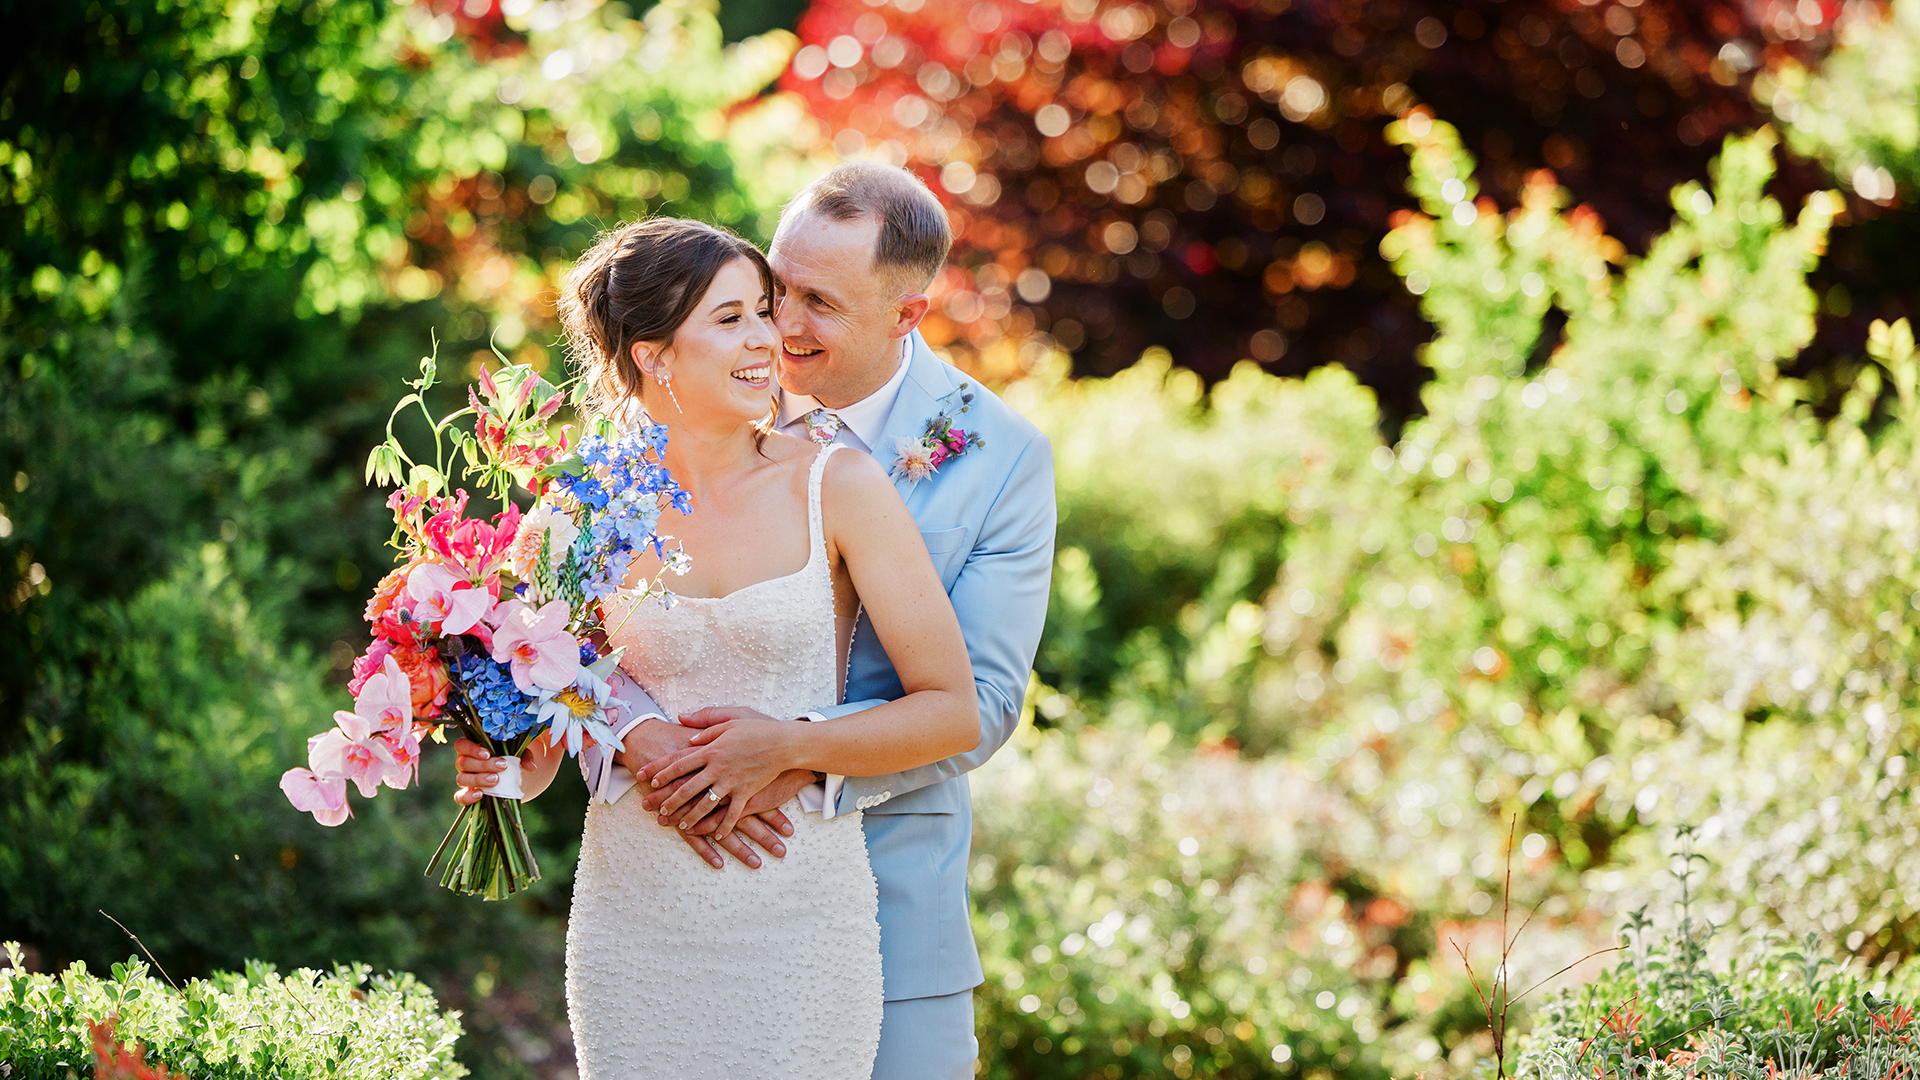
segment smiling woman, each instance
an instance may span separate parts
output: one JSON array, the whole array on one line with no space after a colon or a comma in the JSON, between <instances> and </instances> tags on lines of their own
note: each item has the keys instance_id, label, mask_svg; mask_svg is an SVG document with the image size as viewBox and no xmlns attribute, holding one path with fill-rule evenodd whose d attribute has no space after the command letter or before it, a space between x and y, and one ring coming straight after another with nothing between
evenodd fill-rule
<instances>
[{"instance_id":1,"label":"smiling woman","mask_svg":"<svg viewBox=\"0 0 1920 1080\"><path fill-rule=\"evenodd\" d=\"M647 378L640 357L656 357L687 325L718 275L739 261L742 270L758 273L762 305L773 290L773 277L765 257L750 243L724 228L676 218L656 218L627 224L604 233L570 270L559 310L571 351L583 374L590 411L612 416L618 403L641 400ZM698 314L699 324L764 317L765 311L745 312L746 289L733 307ZM633 257L644 249L647 259Z\"/></svg>"}]
</instances>

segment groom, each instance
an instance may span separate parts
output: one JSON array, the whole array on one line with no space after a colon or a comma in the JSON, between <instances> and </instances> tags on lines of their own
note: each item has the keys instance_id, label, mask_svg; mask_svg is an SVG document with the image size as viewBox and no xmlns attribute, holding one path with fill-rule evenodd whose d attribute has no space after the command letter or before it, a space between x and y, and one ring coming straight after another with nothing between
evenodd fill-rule
<instances>
[{"instance_id":1,"label":"groom","mask_svg":"<svg viewBox=\"0 0 1920 1080\"><path fill-rule=\"evenodd\" d=\"M984 981L971 931L967 884L971 831L970 793L965 775L1002 747L1018 723L1048 600L1056 517L1051 446L1032 424L931 351L916 329L929 309L928 291L952 241L946 212L924 185L906 170L871 162L848 162L831 171L798 194L784 212L768 257L781 286L775 322L783 341L778 363L780 429L819 442L840 442L871 454L888 469L943 411L978 444L945 461L925 479L895 481L925 540L961 623L977 685L982 737L977 750L905 773L870 778L786 773L748 803L745 833L776 855L783 854L776 807L824 778L824 814L864 811L866 841L877 884L886 1003L874 1080L962 1080L975 1074L972 989ZM820 702L804 720L829 720L902 696L900 682L867 617L861 615L849 661L844 704ZM683 733L654 720L627 735L624 759L650 763L685 746ZM756 714L739 708L714 708L683 719L693 727ZM723 840L735 857L756 866L759 857L735 834ZM659 808L672 788L648 793L648 808Z\"/></svg>"}]
</instances>

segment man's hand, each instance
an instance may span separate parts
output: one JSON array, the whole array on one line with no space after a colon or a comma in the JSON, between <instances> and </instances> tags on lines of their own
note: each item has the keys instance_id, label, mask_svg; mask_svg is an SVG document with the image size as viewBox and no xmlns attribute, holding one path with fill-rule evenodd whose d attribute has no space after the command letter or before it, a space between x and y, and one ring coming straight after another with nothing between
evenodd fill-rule
<instances>
[{"instance_id":1,"label":"man's hand","mask_svg":"<svg viewBox=\"0 0 1920 1080\"><path fill-rule=\"evenodd\" d=\"M719 821L717 816L703 828L681 830L681 837L695 853L716 869L724 867L723 850L751 869L763 865L759 852L763 850L779 859L787 853L782 838L792 836L792 824L777 808L785 798L765 808L771 813L760 813L761 808L750 808L735 830L723 837L710 838ZM626 734L621 752L614 761L635 771L630 763L647 763L666 758L688 748L689 730L660 720L647 720ZM657 804L647 806L649 810L657 809Z\"/></svg>"}]
</instances>

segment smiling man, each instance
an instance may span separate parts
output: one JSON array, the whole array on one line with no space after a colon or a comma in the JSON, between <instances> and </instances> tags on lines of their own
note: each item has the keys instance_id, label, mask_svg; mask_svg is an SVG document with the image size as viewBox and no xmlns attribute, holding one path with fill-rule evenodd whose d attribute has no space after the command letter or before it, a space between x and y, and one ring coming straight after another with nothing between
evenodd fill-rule
<instances>
[{"instance_id":1,"label":"smiling man","mask_svg":"<svg viewBox=\"0 0 1920 1080\"><path fill-rule=\"evenodd\" d=\"M1051 446L1031 423L933 353L916 329L929 309L928 291L952 241L946 212L929 190L907 170L866 161L838 166L797 195L784 213L768 258L782 287L775 319L780 336L778 426L794 435L858 447L894 472L959 617L976 681L982 732L978 749L907 773L870 778L786 773L748 803L748 810L769 810L816 783L808 802L829 815L860 810L877 889L886 1005L875 1080L963 1080L975 1074L972 990L983 978L971 929L967 884L971 831L971 797L965 775L1002 747L1017 725L1048 601L1056 516ZM855 627L843 703L825 702L803 719L826 722L901 696L901 683L864 615ZM932 472L912 480L894 465L940 415L966 434L957 453L945 448ZM685 719L696 727L753 714L723 707ZM758 862L735 833L726 845L741 861ZM648 794L648 806L661 807L677 786Z\"/></svg>"}]
</instances>

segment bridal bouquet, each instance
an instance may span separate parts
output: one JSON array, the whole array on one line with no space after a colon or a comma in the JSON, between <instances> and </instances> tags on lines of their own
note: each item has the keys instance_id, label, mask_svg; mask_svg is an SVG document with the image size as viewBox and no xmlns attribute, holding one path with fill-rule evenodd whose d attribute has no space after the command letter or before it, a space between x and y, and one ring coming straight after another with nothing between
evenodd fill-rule
<instances>
[{"instance_id":1,"label":"bridal bouquet","mask_svg":"<svg viewBox=\"0 0 1920 1080\"><path fill-rule=\"evenodd\" d=\"M352 710L337 711L332 729L309 740L309 765L284 773L280 786L294 806L332 827L349 817L348 782L370 799L382 785L401 790L416 778L422 734L443 742L447 725L511 764L489 797L462 809L427 868L452 890L498 900L538 880L539 874L520 816L519 753L538 737L577 755L586 739L614 742L609 716L620 706L608 684L620 651L608 649L602 602L622 586L634 551L650 545L667 569L685 573L687 559L656 530L665 507L687 512L689 500L659 462L666 429L649 424L623 434L604 422L573 446L570 427L551 428L567 394L522 364L481 371L478 392L468 387L468 407L435 419L423 398L436 380L436 361L430 355L389 418L386 440L369 455L367 481L395 486L390 499L400 564L380 581L364 612L374 640L354 665ZM434 458L415 462L392 433L395 419L417 406L432 431ZM456 456L465 460L459 475L501 508L492 516L470 511L469 491L454 488ZM516 486L532 494L533 508L523 515L511 496ZM668 596L655 576L634 599Z\"/></svg>"}]
</instances>

